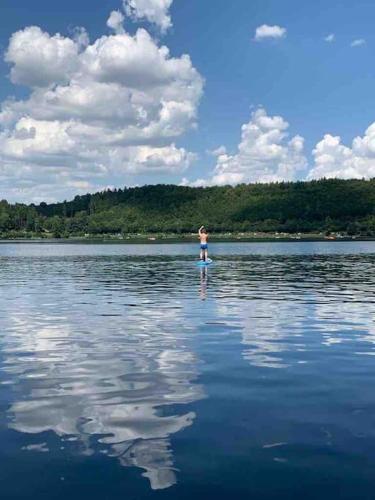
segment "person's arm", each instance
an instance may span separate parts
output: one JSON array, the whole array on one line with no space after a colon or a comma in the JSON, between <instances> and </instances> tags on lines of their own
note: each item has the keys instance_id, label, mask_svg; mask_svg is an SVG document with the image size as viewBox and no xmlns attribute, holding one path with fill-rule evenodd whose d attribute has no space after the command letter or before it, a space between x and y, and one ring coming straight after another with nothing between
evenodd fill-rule
<instances>
[{"instance_id":1,"label":"person's arm","mask_svg":"<svg viewBox=\"0 0 375 500\"><path fill-rule=\"evenodd\" d=\"M204 227L203 225L199 228L198 232L199 236L201 236L201 232Z\"/></svg>"}]
</instances>

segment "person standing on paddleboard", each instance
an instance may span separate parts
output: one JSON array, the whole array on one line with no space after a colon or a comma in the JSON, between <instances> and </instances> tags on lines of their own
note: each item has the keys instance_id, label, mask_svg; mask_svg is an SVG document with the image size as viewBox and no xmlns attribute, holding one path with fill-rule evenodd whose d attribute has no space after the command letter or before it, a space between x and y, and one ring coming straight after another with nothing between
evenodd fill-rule
<instances>
[{"instance_id":1,"label":"person standing on paddleboard","mask_svg":"<svg viewBox=\"0 0 375 500\"><path fill-rule=\"evenodd\" d=\"M200 259L203 261L207 261L208 257L208 235L207 231L204 226L201 226L198 232L200 241Z\"/></svg>"}]
</instances>

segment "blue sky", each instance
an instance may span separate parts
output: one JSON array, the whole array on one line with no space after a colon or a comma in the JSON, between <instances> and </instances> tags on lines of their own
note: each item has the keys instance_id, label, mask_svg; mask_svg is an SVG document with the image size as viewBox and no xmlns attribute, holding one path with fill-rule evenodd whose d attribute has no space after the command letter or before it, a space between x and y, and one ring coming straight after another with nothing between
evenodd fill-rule
<instances>
[{"instance_id":1,"label":"blue sky","mask_svg":"<svg viewBox=\"0 0 375 500\"><path fill-rule=\"evenodd\" d=\"M324 177L375 177L375 136L373 96L375 69L373 62L375 5L372 1L333 0L327 1L263 0L202 0L84 0L53 3L42 0L3 0L1 4L0 42L3 54L0 69L0 148L0 180L3 187L1 196L12 200L33 201L61 199L107 187L162 182L202 185L304 179ZM75 65L68 77L64 77L65 58L52 77L43 71L53 63L38 56L44 40L54 45L56 32L65 40L73 39L76 26L85 27L91 43L78 48L82 69L70 58L68 64ZM101 60L103 72L94 74L95 62L92 55L89 64L85 53L102 36L118 38L117 48L110 55L110 62ZM163 44L171 51L155 74L166 71L162 92L146 68L140 69L145 59L144 50L160 49ZM90 88L91 103L89 112L62 99L58 109L50 105L52 92L56 102L68 87L73 95L77 80L84 96ZM100 102L103 84L108 86L106 93L117 85L118 101L113 111L92 117L94 106ZM146 95L147 104L132 110L134 124L128 116L119 118L115 110L127 107L129 80L131 84L130 96ZM284 37L265 36L255 41L255 30L262 25L285 30ZM144 41L140 51L130 42L140 28L146 30L153 45ZM182 64L182 54L189 54L190 68L174 67L171 74L168 59L175 58ZM111 29L106 24L112 10L124 17L123 24ZM20 36L10 48L10 39L16 31L24 34ZM115 59L123 57L130 57L120 69ZM23 43L31 54L22 60ZM161 109L167 110L167 118L160 124ZM172 100L178 108L175 115L170 114ZM30 26L40 27L39 33L26 31ZM161 19L170 19L168 28L161 26ZM38 72L43 73L41 80L35 85ZM128 76L136 72L137 84ZM72 48L65 41L63 50ZM333 41L324 40L331 33ZM94 57L103 57L97 50Z\"/></svg>"}]
</instances>

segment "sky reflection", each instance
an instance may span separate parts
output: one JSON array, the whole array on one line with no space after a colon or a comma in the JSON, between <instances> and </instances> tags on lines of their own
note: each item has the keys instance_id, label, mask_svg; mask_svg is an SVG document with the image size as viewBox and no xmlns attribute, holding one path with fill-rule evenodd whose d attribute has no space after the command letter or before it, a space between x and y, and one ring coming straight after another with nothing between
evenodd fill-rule
<instances>
[{"instance_id":1,"label":"sky reflection","mask_svg":"<svg viewBox=\"0 0 375 500\"><path fill-rule=\"evenodd\" d=\"M8 412L9 428L28 434L41 434L51 430L60 437L75 436L81 443L80 453L100 453L116 458L124 466L135 466L144 470L143 475L148 478L152 489L164 489L177 482L170 437L192 424L195 418L194 411L181 411L184 405L204 398L203 388L196 382L199 373L196 356L191 349L191 327L184 327L184 310L175 304L173 309L155 304L142 303L142 298L126 293L107 293L113 284L106 273L107 282L95 298L92 293L97 287L97 282L81 272L81 282L69 281L69 274L57 282L44 275L45 286L28 292L18 286L8 287L7 306L3 311L3 372L15 390ZM104 278L99 270L95 270L95 279ZM122 304L124 297L130 306Z\"/></svg>"},{"instance_id":2,"label":"sky reflection","mask_svg":"<svg viewBox=\"0 0 375 500\"><path fill-rule=\"evenodd\" d=\"M155 254L147 259L140 255L100 255L93 255L93 245L87 256L70 254L36 257L34 245L32 256L2 255L0 270L0 395L6 409L6 418L0 426L0 432L23 453L56 456L56 446L72 456L93 457L140 470L152 490L166 490L188 476L187 465L195 461L186 458L180 446L185 433L199 442L212 432L208 455L199 463L200 471L210 466L212 442L219 448L229 441L229 457L252 457L255 452L272 454L284 464L291 460L286 451L294 431L284 432L277 413L283 406L283 417L294 430L306 420L305 407L315 434L309 433L304 442L314 442L315 437L322 446L334 446L344 431L356 435L372 432L372 423L361 413L370 394L359 391L355 383L372 374L372 357L375 353L375 280L373 273L375 253L352 254L260 255L214 255L214 263L209 269L196 267L196 257ZM250 436L256 436L249 449L240 448ZM218 460L218 470L225 465L226 449ZM341 434L332 428L331 421L340 422ZM355 441L357 453L363 451L362 442ZM20 434L21 440L8 437L11 432ZM233 425L236 439L225 429ZM285 443L280 452L272 443ZM340 384L351 390L347 398ZM357 411L358 422L351 417Z\"/></svg>"}]
</instances>

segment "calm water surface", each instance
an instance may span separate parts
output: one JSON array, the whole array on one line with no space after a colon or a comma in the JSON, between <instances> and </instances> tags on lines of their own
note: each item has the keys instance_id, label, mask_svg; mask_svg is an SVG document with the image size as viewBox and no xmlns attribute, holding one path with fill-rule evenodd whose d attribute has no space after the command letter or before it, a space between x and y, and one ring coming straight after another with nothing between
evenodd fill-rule
<instances>
[{"instance_id":1,"label":"calm water surface","mask_svg":"<svg viewBox=\"0 0 375 500\"><path fill-rule=\"evenodd\" d=\"M216 499L239 498L266 499L375 499L375 243L211 244L210 250L215 263L206 270L195 266L196 245L92 245L0 243L0 498L97 499Z\"/></svg>"}]
</instances>

